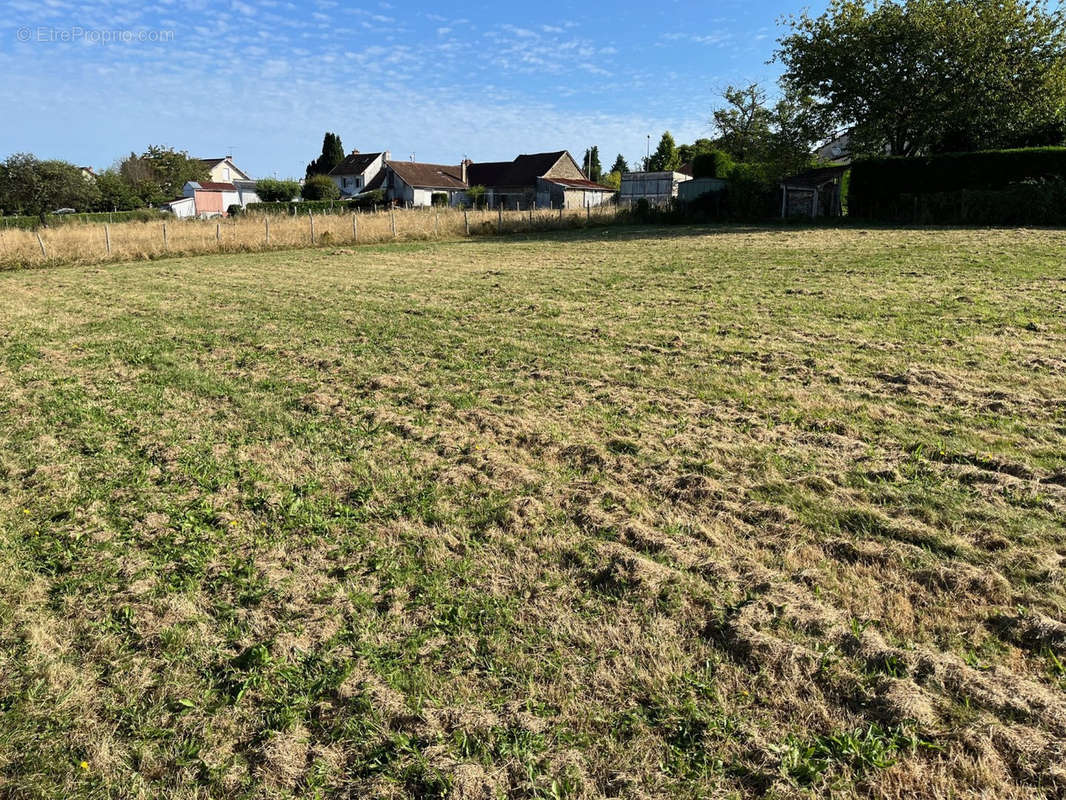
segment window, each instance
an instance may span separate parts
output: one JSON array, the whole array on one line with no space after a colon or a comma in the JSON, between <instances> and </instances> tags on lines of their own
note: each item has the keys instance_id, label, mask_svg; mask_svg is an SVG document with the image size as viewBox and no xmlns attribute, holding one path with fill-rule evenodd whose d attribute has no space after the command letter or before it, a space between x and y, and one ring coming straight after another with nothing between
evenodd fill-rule
<instances>
[{"instance_id":1,"label":"window","mask_svg":"<svg viewBox=\"0 0 1066 800\"><path fill-rule=\"evenodd\" d=\"M350 187L352 182L350 178L346 177L343 179L343 183L345 188L349 188Z\"/></svg>"},{"instance_id":2,"label":"window","mask_svg":"<svg viewBox=\"0 0 1066 800\"><path fill-rule=\"evenodd\" d=\"M360 177L356 177L355 180L355 184L356 188L360 188L362 185L362 178Z\"/></svg>"}]
</instances>

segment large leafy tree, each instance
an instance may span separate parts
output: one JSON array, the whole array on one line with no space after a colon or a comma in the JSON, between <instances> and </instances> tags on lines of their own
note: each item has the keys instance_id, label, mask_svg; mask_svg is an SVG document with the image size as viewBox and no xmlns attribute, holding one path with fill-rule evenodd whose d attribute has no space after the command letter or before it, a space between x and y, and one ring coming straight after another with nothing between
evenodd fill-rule
<instances>
[{"instance_id":1,"label":"large leafy tree","mask_svg":"<svg viewBox=\"0 0 1066 800\"><path fill-rule=\"evenodd\" d=\"M859 0L832 0L826 12L814 18L805 13L790 19L791 32L780 39L776 57L785 65L785 83L818 100L818 111L826 124L850 128L853 152L907 155L944 150L973 149L1060 142L1066 129L1066 32L1062 10L1049 11L1042 0L877 0L872 4Z\"/></svg>"},{"instance_id":2,"label":"large leafy tree","mask_svg":"<svg viewBox=\"0 0 1066 800\"><path fill-rule=\"evenodd\" d=\"M768 107L766 93L759 85L754 83L744 87L729 86L724 93L725 104L713 112L713 123L718 133L717 146L739 161L755 162L764 160L768 155L770 148L772 113Z\"/></svg>"},{"instance_id":3,"label":"large leafy tree","mask_svg":"<svg viewBox=\"0 0 1066 800\"><path fill-rule=\"evenodd\" d=\"M159 145L151 145L141 154L131 153L118 164L117 172L126 183L142 205L155 205L181 196L186 183L190 181L202 182L209 178L209 169L200 160L190 157L186 152Z\"/></svg>"},{"instance_id":4,"label":"large leafy tree","mask_svg":"<svg viewBox=\"0 0 1066 800\"><path fill-rule=\"evenodd\" d=\"M679 165L680 160L674 138L669 131L665 131L662 135L657 147L648 160L647 170L654 172L675 170Z\"/></svg>"},{"instance_id":5,"label":"large leafy tree","mask_svg":"<svg viewBox=\"0 0 1066 800\"><path fill-rule=\"evenodd\" d=\"M319 157L308 164L306 170L306 178L310 178L316 175L326 175L345 158L343 146L339 135L332 132L326 132L324 136L321 153Z\"/></svg>"},{"instance_id":6,"label":"large leafy tree","mask_svg":"<svg viewBox=\"0 0 1066 800\"><path fill-rule=\"evenodd\" d=\"M6 213L15 212L38 216L43 224L46 220L46 214L59 208L71 207L77 210L89 210L95 203L98 193L94 182L82 172L81 168L66 162L55 160L40 160L31 154L10 155L0 166L0 205Z\"/></svg>"},{"instance_id":7,"label":"large leafy tree","mask_svg":"<svg viewBox=\"0 0 1066 800\"><path fill-rule=\"evenodd\" d=\"M693 156L717 150L725 153L736 162L761 165L761 169L772 179L803 169L812 163L812 148L827 137L828 131L816 103L810 96L796 93L792 86L785 85L780 99L769 105L766 91L758 83L742 87L729 86L723 93L724 103L713 112L713 123L718 135L715 140L701 139L692 145L679 149L691 151Z\"/></svg>"},{"instance_id":8,"label":"large leafy tree","mask_svg":"<svg viewBox=\"0 0 1066 800\"><path fill-rule=\"evenodd\" d=\"M620 175L629 171L628 165L623 155L619 152L611 169L612 173L618 173Z\"/></svg>"}]
</instances>

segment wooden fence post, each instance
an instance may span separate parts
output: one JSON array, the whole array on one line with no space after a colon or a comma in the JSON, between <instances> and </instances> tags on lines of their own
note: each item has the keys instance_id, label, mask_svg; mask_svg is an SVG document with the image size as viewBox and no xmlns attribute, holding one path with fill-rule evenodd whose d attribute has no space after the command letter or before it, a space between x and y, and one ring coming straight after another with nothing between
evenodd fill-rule
<instances>
[{"instance_id":1,"label":"wooden fence post","mask_svg":"<svg viewBox=\"0 0 1066 800\"><path fill-rule=\"evenodd\" d=\"M358 243L358 214L353 212L352 217L353 241Z\"/></svg>"},{"instance_id":2,"label":"wooden fence post","mask_svg":"<svg viewBox=\"0 0 1066 800\"><path fill-rule=\"evenodd\" d=\"M47 253L45 245L41 237L39 232L35 232L37 240L39 244L43 257L47 259Z\"/></svg>"},{"instance_id":3,"label":"wooden fence post","mask_svg":"<svg viewBox=\"0 0 1066 800\"><path fill-rule=\"evenodd\" d=\"M221 226L220 222L216 222L216 241L219 246L221 246Z\"/></svg>"},{"instance_id":4,"label":"wooden fence post","mask_svg":"<svg viewBox=\"0 0 1066 800\"><path fill-rule=\"evenodd\" d=\"M396 217L394 209L391 213L391 227L392 233L394 240L397 236Z\"/></svg>"},{"instance_id":5,"label":"wooden fence post","mask_svg":"<svg viewBox=\"0 0 1066 800\"><path fill-rule=\"evenodd\" d=\"M162 225L163 242L163 246L164 252L168 252L168 245L167 226L165 222Z\"/></svg>"},{"instance_id":6,"label":"wooden fence post","mask_svg":"<svg viewBox=\"0 0 1066 800\"><path fill-rule=\"evenodd\" d=\"M434 226L434 235L437 236L439 235L439 211L435 211Z\"/></svg>"},{"instance_id":7,"label":"wooden fence post","mask_svg":"<svg viewBox=\"0 0 1066 800\"><path fill-rule=\"evenodd\" d=\"M310 227L310 240L312 245L315 244L315 238L314 221L313 214L309 208L308 212Z\"/></svg>"},{"instance_id":8,"label":"wooden fence post","mask_svg":"<svg viewBox=\"0 0 1066 800\"><path fill-rule=\"evenodd\" d=\"M265 228L265 244L269 247L270 239L269 216L264 216Z\"/></svg>"},{"instance_id":9,"label":"wooden fence post","mask_svg":"<svg viewBox=\"0 0 1066 800\"><path fill-rule=\"evenodd\" d=\"M106 251L109 256L111 253L111 247L109 231L109 224L104 224L105 237L105 241Z\"/></svg>"},{"instance_id":10,"label":"wooden fence post","mask_svg":"<svg viewBox=\"0 0 1066 800\"><path fill-rule=\"evenodd\" d=\"M502 233L503 210L502 204L498 206L498 233Z\"/></svg>"},{"instance_id":11,"label":"wooden fence post","mask_svg":"<svg viewBox=\"0 0 1066 800\"><path fill-rule=\"evenodd\" d=\"M589 222L591 218L591 203L587 201L586 208L586 218L587 222Z\"/></svg>"},{"instance_id":12,"label":"wooden fence post","mask_svg":"<svg viewBox=\"0 0 1066 800\"><path fill-rule=\"evenodd\" d=\"M560 222L562 221L563 217L563 212L565 203L565 199L564 202L560 205L558 218Z\"/></svg>"},{"instance_id":13,"label":"wooden fence post","mask_svg":"<svg viewBox=\"0 0 1066 800\"><path fill-rule=\"evenodd\" d=\"M468 237L470 234L470 228L468 212L465 208L462 214L464 214L464 218L465 232Z\"/></svg>"}]
</instances>

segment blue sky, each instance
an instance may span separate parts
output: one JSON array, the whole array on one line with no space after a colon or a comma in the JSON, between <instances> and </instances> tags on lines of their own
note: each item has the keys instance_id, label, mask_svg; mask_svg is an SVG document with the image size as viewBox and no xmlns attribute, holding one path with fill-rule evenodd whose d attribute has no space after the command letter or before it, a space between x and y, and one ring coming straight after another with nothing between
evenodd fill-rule
<instances>
[{"instance_id":1,"label":"blue sky","mask_svg":"<svg viewBox=\"0 0 1066 800\"><path fill-rule=\"evenodd\" d=\"M711 134L709 119L721 90L729 83L774 82L780 68L769 63L783 16L802 9L769 0L724 0L720 2L591 2L459 3L244 0L133 2L122 0L3 0L0 4L0 110L0 156L24 151L104 168L126 153L160 143L206 157L233 153L236 162L255 176L302 176L305 163L317 154L326 129L340 134L346 150L391 150L393 157L456 164L464 155L477 160L504 160L522 153L568 148L578 159L586 146L597 144L606 168L619 151L633 161L668 128L680 142ZM115 40L123 30L132 41Z\"/></svg>"}]
</instances>

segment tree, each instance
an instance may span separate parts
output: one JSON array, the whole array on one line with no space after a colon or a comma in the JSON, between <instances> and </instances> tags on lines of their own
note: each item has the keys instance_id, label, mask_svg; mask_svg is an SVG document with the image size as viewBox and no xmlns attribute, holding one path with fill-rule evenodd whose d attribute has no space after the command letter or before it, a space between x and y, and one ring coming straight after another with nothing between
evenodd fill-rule
<instances>
[{"instance_id":1,"label":"tree","mask_svg":"<svg viewBox=\"0 0 1066 800\"><path fill-rule=\"evenodd\" d=\"M99 199L95 206L98 211L120 211L131 210L141 207L143 203L134 188L121 174L117 168L111 168L96 176L96 185L99 192Z\"/></svg>"},{"instance_id":2,"label":"tree","mask_svg":"<svg viewBox=\"0 0 1066 800\"><path fill-rule=\"evenodd\" d=\"M300 195L301 188L299 182L294 180L280 180L268 178L257 181L256 193L263 202L288 202Z\"/></svg>"},{"instance_id":3,"label":"tree","mask_svg":"<svg viewBox=\"0 0 1066 800\"><path fill-rule=\"evenodd\" d=\"M621 153L619 153L611 169L611 173L618 172L620 175L630 171L627 162Z\"/></svg>"},{"instance_id":4,"label":"tree","mask_svg":"<svg viewBox=\"0 0 1066 800\"><path fill-rule=\"evenodd\" d=\"M143 205L156 205L181 196L186 183L208 181L209 169L201 160L189 157L188 153L159 145L151 145L140 155L132 153L120 162L117 170Z\"/></svg>"},{"instance_id":5,"label":"tree","mask_svg":"<svg viewBox=\"0 0 1066 800\"><path fill-rule=\"evenodd\" d=\"M617 191L620 189L621 183L622 172L613 169L611 172L602 177L601 183Z\"/></svg>"},{"instance_id":6,"label":"tree","mask_svg":"<svg viewBox=\"0 0 1066 800\"><path fill-rule=\"evenodd\" d=\"M59 208L71 207L77 210L89 210L99 195L94 182L83 174L81 168L67 162L56 160L41 161L31 154L13 154L0 165L0 203L5 211L14 211L38 217L43 225L46 221L46 214Z\"/></svg>"},{"instance_id":7,"label":"tree","mask_svg":"<svg viewBox=\"0 0 1066 800\"><path fill-rule=\"evenodd\" d=\"M582 164L589 180L596 182L600 180L603 173L598 151L598 146L593 146L589 149L586 149Z\"/></svg>"},{"instance_id":8,"label":"tree","mask_svg":"<svg viewBox=\"0 0 1066 800\"><path fill-rule=\"evenodd\" d=\"M850 129L852 152L903 155L958 149L980 149L1060 142L1066 129L1066 22L1061 12L1047 12L1044 0L881 0L869 6L864 0L832 0L827 11L814 19L805 12L790 19L791 33L781 38L775 56L785 67L784 80L801 94L813 96L825 123Z\"/></svg>"},{"instance_id":9,"label":"tree","mask_svg":"<svg viewBox=\"0 0 1066 800\"><path fill-rule=\"evenodd\" d=\"M678 155L680 163L684 164L692 161L696 156L710 152L716 149L716 144L712 140L705 138L699 138L692 145L686 144L678 146Z\"/></svg>"},{"instance_id":10,"label":"tree","mask_svg":"<svg viewBox=\"0 0 1066 800\"><path fill-rule=\"evenodd\" d=\"M306 178L310 178L315 175L325 175L344 160L345 155L341 139L336 133L326 132L324 136L321 153L319 157L308 164L306 170Z\"/></svg>"},{"instance_id":11,"label":"tree","mask_svg":"<svg viewBox=\"0 0 1066 800\"><path fill-rule=\"evenodd\" d=\"M719 134L716 141L698 140L699 150L696 156L721 150L738 163L759 164L762 172L774 180L810 166L812 162L812 148L828 135L814 100L806 95L797 94L791 86L783 86L783 96L772 106L767 105L767 94L757 83L740 88L729 86L723 94L724 105L713 112L713 122Z\"/></svg>"},{"instance_id":12,"label":"tree","mask_svg":"<svg viewBox=\"0 0 1066 800\"><path fill-rule=\"evenodd\" d=\"M728 86L724 93L725 106L713 111L713 123L718 133L718 146L738 161L758 162L764 160L768 154L771 131L772 114L766 104L767 99L765 91L756 83L743 87Z\"/></svg>"},{"instance_id":13,"label":"tree","mask_svg":"<svg viewBox=\"0 0 1066 800\"><path fill-rule=\"evenodd\" d=\"M315 175L306 180L300 192L302 199L311 201L334 200L339 199L340 195L340 190L336 183L326 175Z\"/></svg>"},{"instance_id":14,"label":"tree","mask_svg":"<svg viewBox=\"0 0 1066 800\"><path fill-rule=\"evenodd\" d=\"M647 169L652 172L669 171L676 169L680 162L675 142L669 131L664 131L656 150L648 160Z\"/></svg>"}]
</instances>

